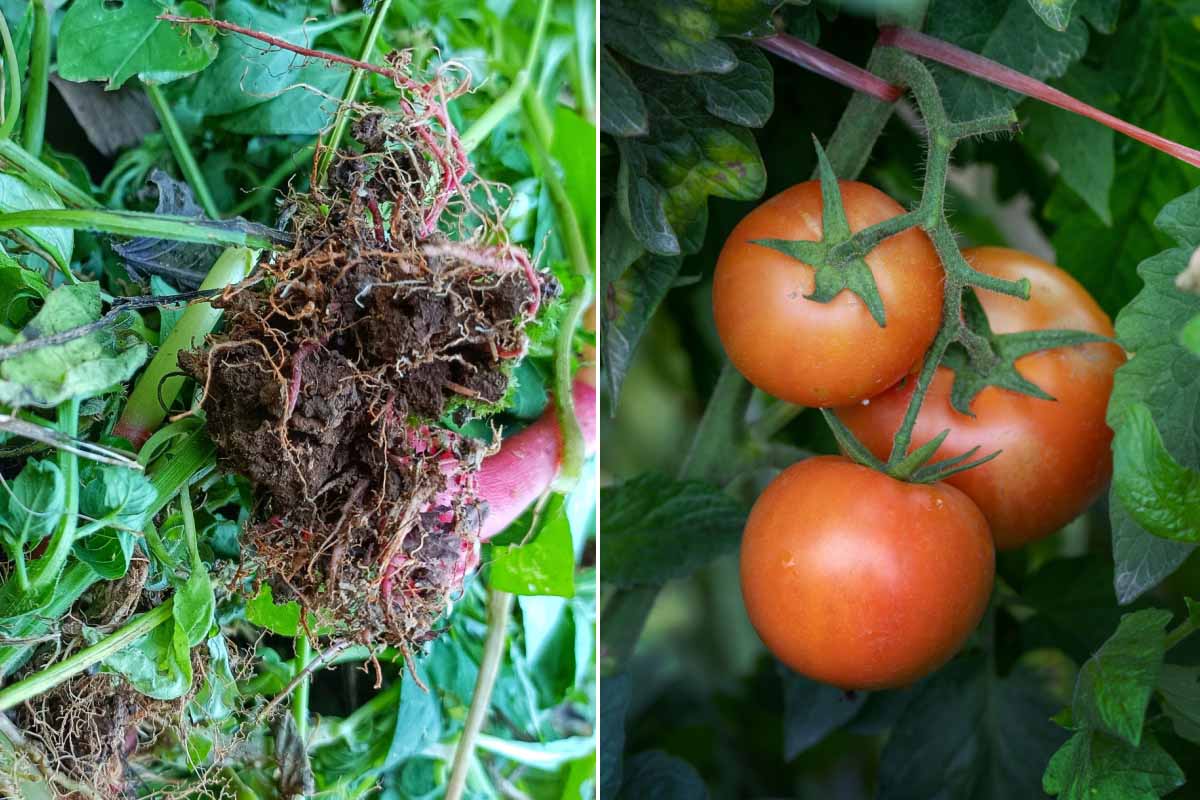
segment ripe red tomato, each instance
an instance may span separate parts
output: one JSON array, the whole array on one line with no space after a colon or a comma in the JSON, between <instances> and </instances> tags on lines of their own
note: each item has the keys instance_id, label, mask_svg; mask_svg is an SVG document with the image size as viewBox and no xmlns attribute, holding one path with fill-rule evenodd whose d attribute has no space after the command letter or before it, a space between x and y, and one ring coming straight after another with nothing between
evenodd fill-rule
<instances>
[{"instance_id":1,"label":"ripe red tomato","mask_svg":"<svg viewBox=\"0 0 1200 800\"><path fill-rule=\"evenodd\" d=\"M913 436L914 447L925 443L947 428L952 431L935 456L936 460L957 456L978 445L980 456L999 450L1002 454L988 463L950 477L946 481L964 491L986 515L998 548L1011 549L1052 534L1080 514L1097 498L1111 476L1111 432L1104 419L1115 370L1126 358L1115 344L1095 343L1032 353L1015 361L1020 374L1057 399L1051 402L991 386L980 392L971 407L974 418L957 413L949 403L953 374L939 368L920 412ZM995 333L1006 333L1044 329L1077 329L1113 337L1111 321L1084 288L1066 272L1034 256L1007 248L981 247L964 251L968 260L977 270L1010 280L1028 278L1032 284L1030 301L986 291L978 295ZM875 455L886 457L914 387L910 379L875 398L838 410L838 416Z\"/></svg>"},{"instance_id":2,"label":"ripe red tomato","mask_svg":"<svg viewBox=\"0 0 1200 800\"><path fill-rule=\"evenodd\" d=\"M792 669L816 680L846 689L877 689L909 685L939 667L959 649L986 610L994 575L994 547L983 515L963 493L945 484L908 484L836 455L809 458L789 467L768 485L751 512L741 546L741 583L748 616L768 648Z\"/></svg>"},{"instance_id":3,"label":"ripe red tomato","mask_svg":"<svg viewBox=\"0 0 1200 800\"><path fill-rule=\"evenodd\" d=\"M860 298L845 290L827 304L805 299L814 289L814 269L780 252L752 242L759 239L818 240L822 237L822 201L819 181L809 181L789 188L756 208L735 227L720 253L714 279L713 303L718 333L733 364L755 386L783 400L807 406L830 407L877 394L902 378L934 340L941 318L943 272L935 250L924 232L914 228L885 240L866 257L883 301L887 327L879 327ZM887 195L864 183L841 181L842 200L851 230L857 231L902 213L904 209Z\"/></svg>"}]
</instances>

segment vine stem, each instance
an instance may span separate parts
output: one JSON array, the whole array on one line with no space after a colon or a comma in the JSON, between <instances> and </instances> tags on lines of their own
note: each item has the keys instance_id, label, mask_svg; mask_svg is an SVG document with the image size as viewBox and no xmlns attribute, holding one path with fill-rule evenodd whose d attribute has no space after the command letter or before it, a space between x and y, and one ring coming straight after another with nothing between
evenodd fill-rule
<instances>
[{"instance_id":1,"label":"vine stem","mask_svg":"<svg viewBox=\"0 0 1200 800\"><path fill-rule=\"evenodd\" d=\"M926 34L900 27L884 26L880 30L879 42L952 67L973 76L1104 124L1114 130L1168 154L1193 166L1200 167L1200 152L1141 128L1100 110L1042 82L987 58Z\"/></svg>"},{"instance_id":2,"label":"vine stem","mask_svg":"<svg viewBox=\"0 0 1200 800\"><path fill-rule=\"evenodd\" d=\"M885 103L893 103L902 96L904 90L885 81L869 71L857 66L800 39L786 34L777 34L754 40L759 47L844 86L866 94Z\"/></svg>"},{"instance_id":3,"label":"vine stem","mask_svg":"<svg viewBox=\"0 0 1200 800\"><path fill-rule=\"evenodd\" d=\"M541 43L549 19L550 0L539 0L538 12L532 36L522 68L517 72L508 88L462 135L462 145L467 152L471 152L486 139L493 129L519 106L530 82L533 68L541 48Z\"/></svg>"},{"instance_id":4,"label":"vine stem","mask_svg":"<svg viewBox=\"0 0 1200 800\"><path fill-rule=\"evenodd\" d=\"M530 88L523 99L530 133L542 168L542 176L547 185L575 275L583 284L568 305L557 335L554 361L555 383L554 401L563 438L562 462L556 482L560 485L573 485L581 473L586 456L586 448L574 404L572 357L574 349L574 336L592 294L592 263L577 215L550 152L551 125L541 100Z\"/></svg>"},{"instance_id":5,"label":"vine stem","mask_svg":"<svg viewBox=\"0 0 1200 800\"><path fill-rule=\"evenodd\" d=\"M173 597L158 607L135 618L97 643L79 651L70 657L25 679L0 690L0 711L5 711L49 690L122 650L163 623L171 619L173 612Z\"/></svg>"},{"instance_id":6,"label":"vine stem","mask_svg":"<svg viewBox=\"0 0 1200 800\"><path fill-rule=\"evenodd\" d=\"M51 42L51 24L49 0L33 0L30 4L33 20L30 55L29 74L24 121L22 132L22 143L25 149L35 157L39 157L43 149L48 95Z\"/></svg>"},{"instance_id":7,"label":"vine stem","mask_svg":"<svg viewBox=\"0 0 1200 800\"><path fill-rule=\"evenodd\" d=\"M50 540L44 556L33 563L31 570L30 585L34 592L44 591L57 583L75 542L78 523L79 481L78 455L66 449L58 451L59 468L64 480L65 492L62 521ZM58 430L72 439L77 439L80 402L79 397L73 397L60 404L57 410Z\"/></svg>"},{"instance_id":8,"label":"vine stem","mask_svg":"<svg viewBox=\"0 0 1200 800\"><path fill-rule=\"evenodd\" d=\"M352 71L336 115L328 147L322 153L318 162L317 179L320 184L324 185L329 167L349 125L352 105L357 97L365 72L356 66ZM371 17L359 51L359 60L367 63L374 49L391 4L391 0L378 0Z\"/></svg>"},{"instance_id":9,"label":"vine stem","mask_svg":"<svg viewBox=\"0 0 1200 800\"><path fill-rule=\"evenodd\" d=\"M311 684L309 666L312 659L312 651L311 644L305 632L301 630L294 640L295 651L294 666L298 680L292 691L292 712L298 736L302 742L307 739L309 711L309 701Z\"/></svg>"},{"instance_id":10,"label":"vine stem","mask_svg":"<svg viewBox=\"0 0 1200 800\"><path fill-rule=\"evenodd\" d=\"M212 220L220 219L220 214L207 183L183 132L163 92L157 84L144 83L143 87L158 118L161 127L176 161L186 181L190 185L206 215Z\"/></svg>"},{"instance_id":11,"label":"vine stem","mask_svg":"<svg viewBox=\"0 0 1200 800\"><path fill-rule=\"evenodd\" d=\"M5 68L4 73L4 118L0 125L0 139L8 140L16 125L20 113L21 91L20 72L16 55L16 49L4 14L0 12L0 39L3 43Z\"/></svg>"},{"instance_id":12,"label":"vine stem","mask_svg":"<svg viewBox=\"0 0 1200 800\"><path fill-rule=\"evenodd\" d=\"M492 693L502 660L514 595L492 588L488 594L488 625L483 654L471 704L463 729L455 750L450 777L445 794L446 800L461 800L465 788L468 770L474 757L475 742L480 732L489 707Z\"/></svg>"},{"instance_id":13,"label":"vine stem","mask_svg":"<svg viewBox=\"0 0 1200 800\"><path fill-rule=\"evenodd\" d=\"M221 245L237 245L249 247L272 248L280 245L281 237L260 226L250 230L205 223L192 218L141 212L82 209L38 209L0 214L0 231L36 227L54 227L95 231L133 237L151 237L176 241Z\"/></svg>"},{"instance_id":14,"label":"vine stem","mask_svg":"<svg viewBox=\"0 0 1200 800\"><path fill-rule=\"evenodd\" d=\"M1184 621L1166 635L1165 642L1165 650L1169 650L1173 648L1193 633L1197 631L1200 627L1195 617L1189 615Z\"/></svg>"}]
</instances>

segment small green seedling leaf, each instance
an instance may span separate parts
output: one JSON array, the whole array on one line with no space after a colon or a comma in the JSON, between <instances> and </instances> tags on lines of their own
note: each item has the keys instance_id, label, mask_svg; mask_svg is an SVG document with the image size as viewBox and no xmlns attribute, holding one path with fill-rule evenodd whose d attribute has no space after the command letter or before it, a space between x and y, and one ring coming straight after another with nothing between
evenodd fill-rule
<instances>
[{"instance_id":1,"label":"small green seedling leaf","mask_svg":"<svg viewBox=\"0 0 1200 800\"><path fill-rule=\"evenodd\" d=\"M50 460L29 460L11 484L11 490L0 504L0 508L6 512L2 515L13 534L13 547L19 547L36 543L49 534L58 524L62 516L62 506L65 489L63 477L57 465Z\"/></svg>"},{"instance_id":2,"label":"small green seedling leaf","mask_svg":"<svg viewBox=\"0 0 1200 800\"><path fill-rule=\"evenodd\" d=\"M95 520L104 520L114 526L133 531L140 531L145 525L148 516L159 496L152 481L142 472L120 467L103 465L91 465L86 470L80 495L80 510L82 514Z\"/></svg>"},{"instance_id":3,"label":"small green seedling leaf","mask_svg":"<svg viewBox=\"0 0 1200 800\"><path fill-rule=\"evenodd\" d=\"M190 649L185 632L173 620L161 624L131 645L108 657L102 664L102 670L123 675L136 690L149 697L162 700L171 700L184 696L191 688L193 676L191 662ZM85 628L85 637L95 642L102 638L101 632Z\"/></svg>"},{"instance_id":4,"label":"small green seedling leaf","mask_svg":"<svg viewBox=\"0 0 1200 800\"><path fill-rule=\"evenodd\" d=\"M215 605L212 583L202 561L198 566L194 565L190 577L177 588L173 608L176 625L183 631L189 647L194 647L206 638L213 625Z\"/></svg>"},{"instance_id":5,"label":"small green seedling leaf","mask_svg":"<svg viewBox=\"0 0 1200 800\"><path fill-rule=\"evenodd\" d=\"M772 239L755 240L754 243L782 252L814 269L814 291L804 298L821 303L829 303L844 290L848 290L861 299L879 326L886 327L886 317L882 299L870 267L863 258L855 258L840 264L831 263L829 256L833 247L849 240L852 234L841 197L840 185L829 161L818 141L814 138L819 164L822 199L822 238L820 242Z\"/></svg>"},{"instance_id":6,"label":"small green seedling leaf","mask_svg":"<svg viewBox=\"0 0 1200 800\"><path fill-rule=\"evenodd\" d=\"M286 637L296 637L300 628L300 619L301 609L299 603L295 601L279 604L274 603L271 586L264 583L255 597L246 605L246 618L254 624Z\"/></svg>"},{"instance_id":7,"label":"small green seedling leaf","mask_svg":"<svg viewBox=\"0 0 1200 800\"><path fill-rule=\"evenodd\" d=\"M1200 542L1200 473L1178 463L1167 450L1148 405L1139 402L1128 406L1117 428L1113 444L1114 459L1113 490L1131 516L1147 531L1159 537L1176 541L1194 543Z\"/></svg>"},{"instance_id":8,"label":"small green seedling leaf","mask_svg":"<svg viewBox=\"0 0 1200 800\"><path fill-rule=\"evenodd\" d=\"M556 494L549 501L543 513L543 521L535 538L526 544L493 548L489 582L493 588L521 595L549 595L568 597L574 596L574 554L569 524L564 509L562 496Z\"/></svg>"}]
</instances>

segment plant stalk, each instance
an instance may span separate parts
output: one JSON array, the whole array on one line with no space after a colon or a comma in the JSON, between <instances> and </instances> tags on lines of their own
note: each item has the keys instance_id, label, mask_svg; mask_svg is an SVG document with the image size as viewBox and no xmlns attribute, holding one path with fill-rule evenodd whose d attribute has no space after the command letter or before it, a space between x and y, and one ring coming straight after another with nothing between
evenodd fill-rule
<instances>
[{"instance_id":1,"label":"plant stalk","mask_svg":"<svg viewBox=\"0 0 1200 800\"><path fill-rule=\"evenodd\" d=\"M179 125L161 88L156 84L144 83L143 87L154 109L165 137L180 169L187 183L192 189L206 215L213 220L220 219L220 214L207 183L183 132Z\"/></svg>"},{"instance_id":2,"label":"plant stalk","mask_svg":"<svg viewBox=\"0 0 1200 800\"><path fill-rule=\"evenodd\" d=\"M49 187L67 204L88 209L101 209L102 204L27 151L11 139L0 139L0 158Z\"/></svg>"},{"instance_id":3,"label":"plant stalk","mask_svg":"<svg viewBox=\"0 0 1200 800\"><path fill-rule=\"evenodd\" d=\"M487 634L474 692L463 731L456 746L451 773L444 800L461 800L466 784L468 771L474 757L475 744L490 706L491 695L501 666L514 595L494 589L489 589Z\"/></svg>"},{"instance_id":4,"label":"plant stalk","mask_svg":"<svg viewBox=\"0 0 1200 800\"><path fill-rule=\"evenodd\" d=\"M292 703L291 708L298 736L302 742L306 740L308 732L309 704L311 678L306 672L312 657L311 645L305 632L301 630L294 640L295 655L293 664L296 672L301 677L292 691Z\"/></svg>"},{"instance_id":5,"label":"plant stalk","mask_svg":"<svg viewBox=\"0 0 1200 800\"><path fill-rule=\"evenodd\" d=\"M58 452L58 465L65 482L64 516L48 545L44 556L32 564L30 586L35 592L47 589L58 581L75 541L78 521L79 483L78 457L75 453L61 448ZM64 401L57 409L58 427L61 433L73 439L78 436L78 427L80 399L76 397Z\"/></svg>"},{"instance_id":6,"label":"plant stalk","mask_svg":"<svg viewBox=\"0 0 1200 800\"><path fill-rule=\"evenodd\" d=\"M31 43L29 73L22 137L22 145L33 157L40 157L43 148L48 95L51 40L51 24L49 0L31 0L30 4L33 25Z\"/></svg>"},{"instance_id":7,"label":"plant stalk","mask_svg":"<svg viewBox=\"0 0 1200 800\"><path fill-rule=\"evenodd\" d=\"M202 222L192 218L141 212L82 209L37 209L0 214L0 231L36 227L55 227L102 232L132 237L151 237L177 241L262 248L274 248L280 244L280 237L261 227L248 231L235 227Z\"/></svg>"},{"instance_id":8,"label":"plant stalk","mask_svg":"<svg viewBox=\"0 0 1200 800\"><path fill-rule=\"evenodd\" d=\"M16 55L16 49L4 14L0 12L0 38L3 44L5 69L4 80L4 118L0 126L0 139L8 140L15 128L20 113L21 95L21 76Z\"/></svg>"}]
</instances>

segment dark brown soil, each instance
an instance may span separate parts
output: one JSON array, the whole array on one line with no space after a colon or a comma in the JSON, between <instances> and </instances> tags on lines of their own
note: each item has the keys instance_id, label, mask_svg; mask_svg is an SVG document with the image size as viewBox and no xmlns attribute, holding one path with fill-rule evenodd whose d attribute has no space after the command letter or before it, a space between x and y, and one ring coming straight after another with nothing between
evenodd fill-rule
<instances>
[{"instance_id":1,"label":"dark brown soil","mask_svg":"<svg viewBox=\"0 0 1200 800\"><path fill-rule=\"evenodd\" d=\"M446 195L425 195L420 188L436 184L435 160L415 162L401 145L407 129L389 118L372 113L354 128L364 152L346 152L334 165L328 190L294 199L294 249L261 263L254 281L226 292L216 304L225 309L225 330L204 349L180 355L180 367L204 386L203 409L223 466L249 476L262 496L259 512L246 537L258 578L270 582L277 600L296 599L338 634L404 646L424 640L460 580L478 528L473 475L483 455L480 445L437 426L436 421L455 403L483 411L506 395L509 367L527 348L524 326L545 289L520 250L435 234L422 236L431 206Z\"/></svg>"}]
</instances>

